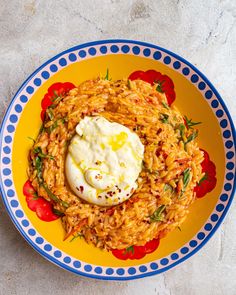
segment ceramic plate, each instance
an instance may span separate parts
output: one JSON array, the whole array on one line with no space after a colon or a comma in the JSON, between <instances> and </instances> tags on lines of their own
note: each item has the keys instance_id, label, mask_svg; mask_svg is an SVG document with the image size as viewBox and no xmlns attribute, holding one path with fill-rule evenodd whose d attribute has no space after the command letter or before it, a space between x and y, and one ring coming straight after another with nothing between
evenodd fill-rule
<instances>
[{"instance_id":1,"label":"ceramic plate","mask_svg":"<svg viewBox=\"0 0 236 295\"><path fill-rule=\"evenodd\" d=\"M12 100L1 125L0 164L1 189L4 203L11 218L18 230L33 248L50 261L67 270L87 277L108 280L129 280L161 273L177 265L190 257L199 250L209 240L221 223L225 216L232 201L235 187L235 131L231 117L222 99L214 87L202 73L183 58L161 47L142 42L126 40L105 40L80 45L65 51L52 58L36 70L22 85ZM81 238L73 242L63 241L64 233L60 219L49 223L39 220L34 212L30 211L26 204L25 198L22 192L22 188L27 178L27 156L32 144L28 137L35 138L41 123L40 118L40 103L49 86L56 82L65 82L69 81L77 85L87 79L95 78L99 75L106 73L107 67L113 80L128 77L134 70L143 70L154 69L169 76L174 82L177 99L174 104L178 107L181 112L194 120L203 122L199 127L199 135L198 142L200 147L208 151L216 166L217 176L217 184L214 190L203 198L196 201L191 207L189 216L181 227L181 232L177 229L161 240L159 248L154 252L139 260L118 260L112 254L98 249L85 243Z\"/></svg>"}]
</instances>

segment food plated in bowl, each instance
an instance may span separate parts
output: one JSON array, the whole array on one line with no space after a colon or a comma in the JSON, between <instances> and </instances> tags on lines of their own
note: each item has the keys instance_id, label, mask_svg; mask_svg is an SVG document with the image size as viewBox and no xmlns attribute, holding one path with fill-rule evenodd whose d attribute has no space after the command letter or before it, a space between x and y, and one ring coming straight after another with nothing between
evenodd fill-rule
<instances>
[{"instance_id":1,"label":"food plated in bowl","mask_svg":"<svg viewBox=\"0 0 236 295\"><path fill-rule=\"evenodd\" d=\"M203 75L182 59L160 48L143 43L128 41L103 41L96 44L88 44L69 50L46 64L23 86L10 107L14 113L9 114L9 120L19 114L15 122L13 146L8 146L12 151L12 179L7 178L9 168L3 167L3 193L5 202L15 223L23 234L37 250L52 261L72 271L92 277L107 279L130 279L162 272L190 256L207 241L222 219L231 201L233 188L232 160L234 156L233 129L230 118L221 118L228 114L218 95ZM22 136L26 140L23 148L22 143ZM6 125L6 132L13 130ZM20 176L18 168L24 169ZM211 132L214 142L208 137ZM11 181L15 189L10 188ZM216 143L219 149L214 149Z\"/></svg>"}]
</instances>

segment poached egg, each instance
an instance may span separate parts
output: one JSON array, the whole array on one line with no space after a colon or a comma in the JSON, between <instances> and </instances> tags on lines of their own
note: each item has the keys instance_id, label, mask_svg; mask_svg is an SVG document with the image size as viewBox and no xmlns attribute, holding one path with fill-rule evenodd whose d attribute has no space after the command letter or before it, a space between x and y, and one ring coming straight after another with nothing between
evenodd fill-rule
<instances>
[{"instance_id":1,"label":"poached egg","mask_svg":"<svg viewBox=\"0 0 236 295\"><path fill-rule=\"evenodd\" d=\"M142 168L142 164L144 153L144 147L137 134L121 124L115 122L111 122L100 116L94 117L86 117L80 121L76 128L76 133L72 139L69 146L65 166L66 174L68 182L71 188L76 195L90 203L102 206L112 206L123 202L130 197L137 187L136 181Z\"/></svg>"}]
</instances>

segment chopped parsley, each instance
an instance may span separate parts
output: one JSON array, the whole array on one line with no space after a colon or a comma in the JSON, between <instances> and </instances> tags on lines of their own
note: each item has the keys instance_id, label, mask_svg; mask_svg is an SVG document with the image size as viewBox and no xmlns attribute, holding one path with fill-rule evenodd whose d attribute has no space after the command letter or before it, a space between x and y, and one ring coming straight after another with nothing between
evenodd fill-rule
<instances>
[{"instance_id":1,"label":"chopped parsley","mask_svg":"<svg viewBox=\"0 0 236 295\"><path fill-rule=\"evenodd\" d=\"M43 182L42 185L45 190L47 193L49 198L56 202L61 204L63 207L68 208L69 206L69 204L67 202L63 201L60 200L57 196L52 193L45 182Z\"/></svg>"},{"instance_id":2,"label":"chopped parsley","mask_svg":"<svg viewBox=\"0 0 236 295\"><path fill-rule=\"evenodd\" d=\"M131 247L127 247L125 250L125 254L128 253L132 252L130 253L134 254L134 246L129 246Z\"/></svg>"},{"instance_id":3,"label":"chopped parsley","mask_svg":"<svg viewBox=\"0 0 236 295\"><path fill-rule=\"evenodd\" d=\"M187 144L193 140L198 136L198 130L194 130L192 134L188 136L186 141L184 143L186 147L186 143Z\"/></svg>"},{"instance_id":4,"label":"chopped parsley","mask_svg":"<svg viewBox=\"0 0 236 295\"><path fill-rule=\"evenodd\" d=\"M188 119L187 116L184 116L185 122L188 129L192 129L193 127L193 126L201 124L203 122L193 122L192 119Z\"/></svg>"},{"instance_id":5,"label":"chopped parsley","mask_svg":"<svg viewBox=\"0 0 236 295\"><path fill-rule=\"evenodd\" d=\"M190 173L190 169L188 168L184 170L183 175L183 187L182 189L179 197L183 197L182 196L186 189L189 183L191 174Z\"/></svg>"},{"instance_id":6,"label":"chopped parsley","mask_svg":"<svg viewBox=\"0 0 236 295\"><path fill-rule=\"evenodd\" d=\"M79 237L79 238L83 238L84 236L84 235L78 232L77 234L73 236L73 238L69 241L72 242Z\"/></svg>"},{"instance_id":7,"label":"chopped parsley","mask_svg":"<svg viewBox=\"0 0 236 295\"><path fill-rule=\"evenodd\" d=\"M198 183L199 186L202 182L208 178L207 173L204 173L206 174L202 177Z\"/></svg>"},{"instance_id":8,"label":"chopped parsley","mask_svg":"<svg viewBox=\"0 0 236 295\"><path fill-rule=\"evenodd\" d=\"M109 76L109 69L107 67L105 78L104 76L104 80L109 80L110 82L111 78Z\"/></svg>"},{"instance_id":9,"label":"chopped parsley","mask_svg":"<svg viewBox=\"0 0 236 295\"><path fill-rule=\"evenodd\" d=\"M168 105L164 102L162 102L162 104L166 109L170 109Z\"/></svg>"},{"instance_id":10,"label":"chopped parsley","mask_svg":"<svg viewBox=\"0 0 236 295\"><path fill-rule=\"evenodd\" d=\"M173 187L169 184L165 184L164 189L164 191L170 190L172 192L173 191Z\"/></svg>"},{"instance_id":11,"label":"chopped parsley","mask_svg":"<svg viewBox=\"0 0 236 295\"><path fill-rule=\"evenodd\" d=\"M158 92L163 93L164 93L163 89L162 88L162 84L159 80L156 88L156 89Z\"/></svg>"},{"instance_id":12,"label":"chopped parsley","mask_svg":"<svg viewBox=\"0 0 236 295\"><path fill-rule=\"evenodd\" d=\"M160 113L160 118L161 122L167 124L168 123L169 115L162 113Z\"/></svg>"},{"instance_id":13,"label":"chopped parsley","mask_svg":"<svg viewBox=\"0 0 236 295\"><path fill-rule=\"evenodd\" d=\"M42 153L42 151L41 147L36 147L36 149L35 147L33 151L36 155L37 154L38 157L43 158L48 158L52 160L54 160L54 157L53 156Z\"/></svg>"},{"instance_id":14,"label":"chopped parsley","mask_svg":"<svg viewBox=\"0 0 236 295\"><path fill-rule=\"evenodd\" d=\"M28 136L27 138L30 140L32 140L35 145L36 140L35 142L35 138L34 140L33 138Z\"/></svg>"},{"instance_id":15,"label":"chopped parsley","mask_svg":"<svg viewBox=\"0 0 236 295\"><path fill-rule=\"evenodd\" d=\"M61 217L64 216L64 213L54 208L52 210L54 214Z\"/></svg>"},{"instance_id":16,"label":"chopped parsley","mask_svg":"<svg viewBox=\"0 0 236 295\"><path fill-rule=\"evenodd\" d=\"M161 205L150 217L150 221L153 222L158 222L163 221L163 211L164 211L166 207L165 205Z\"/></svg>"}]
</instances>

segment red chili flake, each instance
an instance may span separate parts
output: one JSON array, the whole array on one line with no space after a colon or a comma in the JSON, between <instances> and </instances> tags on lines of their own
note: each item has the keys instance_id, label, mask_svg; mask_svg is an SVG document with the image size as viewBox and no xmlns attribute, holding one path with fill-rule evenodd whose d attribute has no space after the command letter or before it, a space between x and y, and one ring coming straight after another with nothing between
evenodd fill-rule
<instances>
[{"instance_id":1,"label":"red chili flake","mask_svg":"<svg viewBox=\"0 0 236 295\"><path fill-rule=\"evenodd\" d=\"M84 187L82 186L79 187L81 192L82 194L84 190Z\"/></svg>"}]
</instances>

